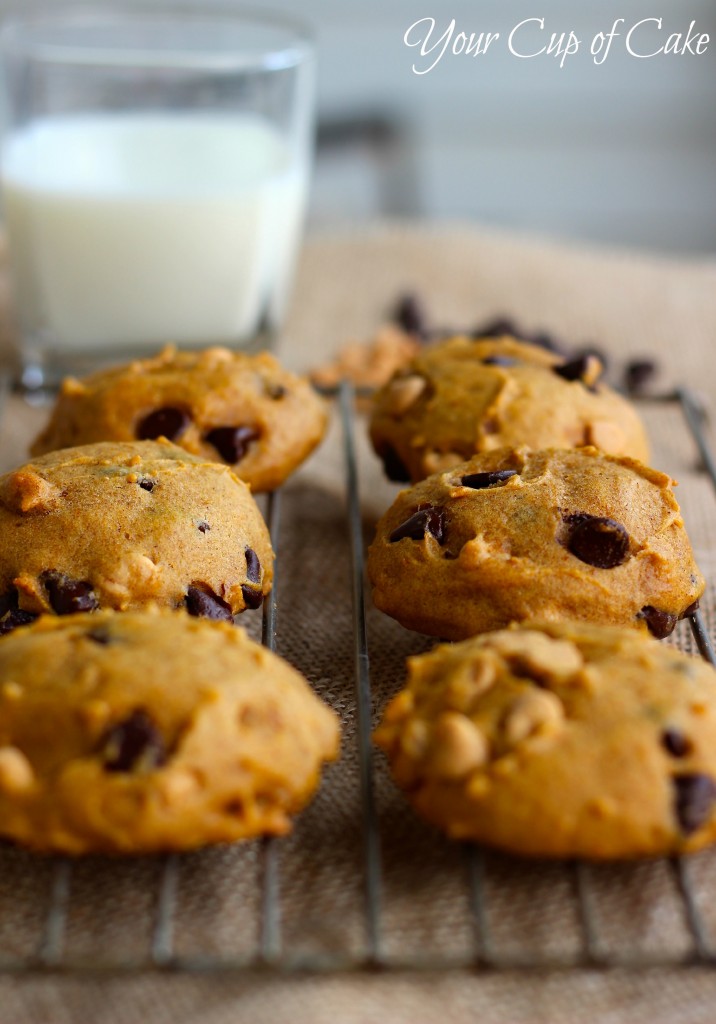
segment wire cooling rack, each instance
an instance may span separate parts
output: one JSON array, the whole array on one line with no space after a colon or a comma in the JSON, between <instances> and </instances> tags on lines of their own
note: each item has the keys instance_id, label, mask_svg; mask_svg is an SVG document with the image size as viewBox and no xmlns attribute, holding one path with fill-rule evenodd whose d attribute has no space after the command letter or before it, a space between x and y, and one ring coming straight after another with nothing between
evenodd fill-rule
<instances>
[{"instance_id":1,"label":"wire cooling rack","mask_svg":"<svg viewBox=\"0 0 716 1024\"><path fill-rule=\"evenodd\" d=\"M268 837L257 845L259 892L257 936L247 951L239 955L213 951L186 953L177 948L177 918L180 911L182 855L169 855L158 861L148 946L144 952L117 956L105 947L79 957L67 949L68 916L72 909L75 862L63 857L50 861L47 896L35 949L19 957L6 952L0 939L0 973L21 974L64 971L86 976L152 970L229 974L255 968L279 973L385 969L434 969L464 967L493 971L512 969L562 970L583 967L642 969L658 966L716 966L716 951L685 861L676 857L664 863L678 897L687 940L678 951L610 950L601 937L592 874L594 866L580 861L560 865L571 897L578 941L570 953L505 951L495 939L493 916L489 912L486 852L470 844L464 846L462 891L470 936L465 952L444 952L439 945L417 954L404 953L385 943L386 877L377 800L371 730L373 707L363 568L363 535L354 425L355 391L345 382L338 391L345 465L345 513L350 541L352 605L352 633L358 778L361 817L359 870L361 878L359 940L353 950L294 952L285 943L281 909L282 847L288 841ZM704 414L694 393L682 388L657 400L678 407L699 452L703 469L716 489L716 463L707 440ZM278 624L277 585L282 561L277 557L274 587L263 608L262 641L270 650L276 649ZM697 648L705 659L716 664L701 612L695 611L689 622ZM268 497L267 520L277 554L282 495L277 491Z\"/></svg>"}]
</instances>

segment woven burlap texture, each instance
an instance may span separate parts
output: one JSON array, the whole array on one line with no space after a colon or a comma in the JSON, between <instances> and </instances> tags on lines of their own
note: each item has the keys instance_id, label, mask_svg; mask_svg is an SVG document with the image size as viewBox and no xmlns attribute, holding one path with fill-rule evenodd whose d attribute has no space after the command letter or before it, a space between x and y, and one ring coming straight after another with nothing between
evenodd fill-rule
<instances>
[{"instance_id":1,"label":"woven burlap texture","mask_svg":"<svg viewBox=\"0 0 716 1024\"><path fill-rule=\"evenodd\" d=\"M401 290L419 290L437 322L457 326L507 312L530 328L544 327L575 342L595 342L618 358L649 353L662 364L662 382L691 384L716 402L712 340L716 332L716 264L655 261L611 252L586 252L481 232L465 226L411 227L387 225L313 240L306 247L281 354L296 368L318 363L342 341L371 333ZM711 1021L716 976L703 969L671 969L638 973L582 971L483 975L466 972L320 975L284 979L255 973L222 980L154 974L86 980L68 978L0 979L0 1023L92 1021L104 1024L264 1021L327 1022L534 1021ZM278 648L343 715L343 759L327 771L319 795L281 846L280 869L282 944L290 955L361 954L365 947L360 797L354 709L350 567L340 431L336 416L327 443L285 490L279 543ZM474 944L464 853L417 819L394 788L379 756L376 777L384 871L381 921L384 953L391 958L469 956ZM175 931L176 953L245 957L257 948L262 868L258 843L193 854L181 860ZM87 859L73 868L65 955L120 963L148 952L161 862ZM581 944L573 875L568 865L538 865L490 855L487 862L487 911L494 947L502 953L576 955ZM611 952L651 951L675 958L687 953L691 944L682 902L668 863L589 868L600 945ZM680 479L679 494L701 568L716 580L716 504L676 407L649 403L644 410L658 466ZM4 958L31 956L41 938L52 864L9 848L0 851L0 948ZM402 682L404 658L431 645L369 608L368 625L376 715ZM394 497L365 441L364 422L356 420L365 538L370 540L374 519ZM3 468L23 460L28 440L47 412L12 399L0 433ZM689 860L688 870L712 939L716 943L716 855L705 853ZM707 600L706 615L713 626L713 601ZM678 642L693 646L684 627Z\"/></svg>"}]
</instances>

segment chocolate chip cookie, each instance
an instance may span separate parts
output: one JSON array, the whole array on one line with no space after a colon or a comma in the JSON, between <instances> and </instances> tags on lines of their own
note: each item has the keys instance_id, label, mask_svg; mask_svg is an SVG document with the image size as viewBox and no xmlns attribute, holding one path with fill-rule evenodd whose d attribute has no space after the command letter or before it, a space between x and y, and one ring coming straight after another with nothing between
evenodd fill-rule
<instances>
[{"instance_id":1,"label":"chocolate chip cookie","mask_svg":"<svg viewBox=\"0 0 716 1024\"><path fill-rule=\"evenodd\" d=\"M249 640L241 629L172 612L147 612L76 614L63 619L46 616L0 642L0 834L34 849L75 854L94 852L138 853L182 849L290 830L290 815L302 808L317 785L322 762L337 756L339 731L336 717L314 694L302 676L281 659Z\"/></svg>"},{"instance_id":2,"label":"chocolate chip cookie","mask_svg":"<svg viewBox=\"0 0 716 1024\"><path fill-rule=\"evenodd\" d=\"M375 395L370 431L373 446L384 463L387 476L399 482L416 481L457 464L477 453L508 446L528 445L532 448L594 446L609 454L624 455L648 462L648 445L643 425L631 404L600 381L601 363L591 354L567 361L541 347L507 338L477 339L457 337L424 348Z\"/></svg>"},{"instance_id":3,"label":"chocolate chip cookie","mask_svg":"<svg viewBox=\"0 0 716 1024\"><path fill-rule=\"evenodd\" d=\"M0 634L27 623L45 611L61 615L104 608L120 610L139 608L151 602L175 607L184 606L192 614L231 621L234 613L259 606L271 587L273 555L266 525L247 485L227 467L195 457L167 441L94 444L51 453L0 477Z\"/></svg>"},{"instance_id":4,"label":"chocolate chip cookie","mask_svg":"<svg viewBox=\"0 0 716 1024\"><path fill-rule=\"evenodd\" d=\"M505 448L478 455L444 473L439 473L402 492L377 525L376 537L368 552L368 570L376 606L409 628L446 639L460 639L530 618L575 619L647 629L664 638L698 599L704 589L669 477L630 459L611 457L589 447L574 450Z\"/></svg>"},{"instance_id":5,"label":"chocolate chip cookie","mask_svg":"<svg viewBox=\"0 0 716 1024\"><path fill-rule=\"evenodd\" d=\"M228 464L257 492L275 489L310 454L324 435L327 419L326 406L307 381L284 370L270 353L250 355L213 347L200 353L180 352L168 346L158 356L94 374L82 380L65 379L48 424L31 448L33 456L62 448L102 441L125 441L155 439L164 436L191 453Z\"/></svg>"},{"instance_id":6,"label":"chocolate chip cookie","mask_svg":"<svg viewBox=\"0 0 716 1024\"><path fill-rule=\"evenodd\" d=\"M541 624L487 634L409 659L407 686L388 706L375 738L388 755L395 779L421 814L457 839L470 839L518 854L549 857L626 858L693 851L716 840L716 673L709 665L630 630L573 623Z\"/></svg>"}]
</instances>

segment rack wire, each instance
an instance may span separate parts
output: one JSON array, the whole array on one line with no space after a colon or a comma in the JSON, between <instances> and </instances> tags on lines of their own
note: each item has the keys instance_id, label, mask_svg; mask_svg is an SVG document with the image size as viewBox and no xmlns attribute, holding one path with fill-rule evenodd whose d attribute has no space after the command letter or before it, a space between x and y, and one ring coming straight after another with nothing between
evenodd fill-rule
<instances>
[{"instance_id":1,"label":"rack wire","mask_svg":"<svg viewBox=\"0 0 716 1024\"><path fill-rule=\"evenodd\" d=\"M362 949L357 953L296 954L285 948L281 916L281 863L283 839L265 838L259 846L261 893L256 947L245 955L179 954L175 941L182 857L173 853L162 860L158 876L152 932L148 953L117 960L100 954L76 959L66 952L67 925L73 891L73 861L57 857L52 863L44 925L36 953L22 958L7 956L0 947L0 973L21 974L63 971L83 976L153 970L230 974L253 969L282 973L385 969L415 970L466 967L485 971L524 970L569 970L580 967L640 970L662 966L716 966L716 947L710 938L685 861L677 857L668 861L689 937L689 948L682 953L612 952L601 941L589 862L574 861L566 866L572 889L579 935L579 948L572 954L522 954L500 951L495 941L488 911L485 851L471 844L464 845L465 893L473 937L471 948L463 955L443 954L438 948L426 956L398 956L386 950L383 931L384 870L371 738L372 693L364 582L361 506L354 428L355 391L347 381L337 390L345 460L346 523L350 537L354 674L362 832ZM678 404L709 479L716 491L716 462L707 439L704 414L694 393L682 387L658 400ZM263 607L262 642L272 651L276 649L278 630L277 579ZM716 666L716 658L701 614L697 609L689 618L694 640L702 657ZM267 517L278 569L281 493L275 492L268 497Z\"/></svg>"}]
</instances>

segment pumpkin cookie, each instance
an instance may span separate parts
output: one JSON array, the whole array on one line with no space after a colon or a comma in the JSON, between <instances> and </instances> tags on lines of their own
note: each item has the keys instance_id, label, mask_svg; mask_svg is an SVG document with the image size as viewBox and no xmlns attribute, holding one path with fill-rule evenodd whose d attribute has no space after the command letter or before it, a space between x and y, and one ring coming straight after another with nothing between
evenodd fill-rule
<instances>
[{"instance_id":1,"label":"pumpkin cookie","mask_svg":"<svg viewBox=\"0 0 716 1024\"><path fill-rule=\"evenodd\" d=\"M34 849L78 854L92 852L138 853L187 849L269 833L282 834L290 829L290 815L302 808L317 785L322 762L337 756L339 731L336 717L314 694L302 676L281 659L248 639L242 629L158 609L152 612L79 614L60 619L47 616L0 642L0 834Z\"/></svg>"},{"instance_id":2,"label":"pumpkin cookie","mask_svg":"<svg viewBox=\"0 0 716 1024\"><path fill-rule=\"evenodd\" d=\"M630 630L573 623L552 624L536 623L434 648L433 652L409 659L407 687L389 704L374 739L388 754L394 776L418 811L454 838L473 840L519 854L550 857L623 858L669 854L698 849L716 840L716 673L709 665Z\"/></svg>"},{"instance_id":3,"label":"pumpkin cookie","mask_svg":"<svg viewBox=\"0 0 716 1024\"><path fill-rule=\"evenodd\" d=\"M532 450L525 448L505 448L480 455L403 491L377 524L376 537L368 552L368 569L376 605L407 627L446 639L460 639L530 618L571 619L647 628L658 637L666 637L703 592L704 582L695 563L670 478L633 460L607 456L593 448Z\"/></svg>"},{"instance_id":4,"label":"pumpkin cookie","mask_svg":"<svg viewBox=\"0 0 716 1024\"><path fill-rule=\"evenodd\" d=\"M259 606L271 587L273 555L266 525L247 485L236 477L229 467L195 457L167 441L93 444L51 453L0 477L0 633L27 622L46 611L61 615L104 607L123 611L153 602L174 607L186 606L191 614L231 620L234 613Z\"/></svg>"},{"instance_id":5,"label":"pumpkin cookie","mask_svg":"<svg viewBox=\"0 0 716 1024\"><path fill-rule=\"evenodd\" d=\"M477 339L455 337L424 348L376 394L370 426L371 439L389 477L400 482L416 481L468 459L474 454L507 446L528 445L532 448L594 446L609 454L629 456L647 462L649 454L644 427L631 404L600 381L601 364L593 354L567 361L541 347L507 338Z\"/></svg>"},{"instance_id":6,"label":"pumpkin cookie","mask_svg":"<svg viewBox=\"0 0 716 1024\"><path fill-rule=\"evenodd\" d=\"M180 352L169 346L156 357L93 374L83 380L65 379L49 422L30 450L34 456L61 448L103 441L126 441L155 439L163 436L204 459L228 463L255 492L276 489L314 449L324 435L327 419L326 406L307 381L284 370L271 354L250 355L213 347L200 353Z\"/></svg>"}]
</instances>

